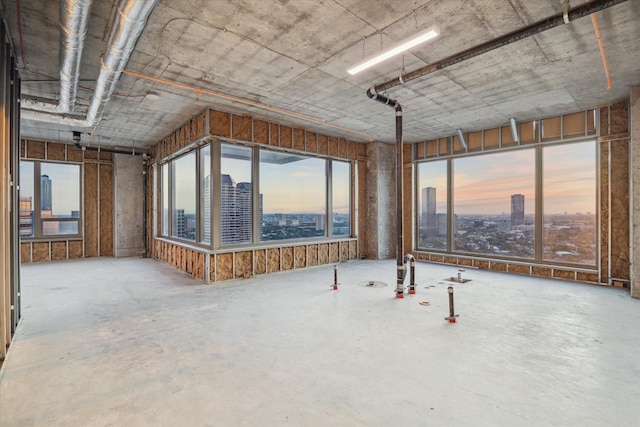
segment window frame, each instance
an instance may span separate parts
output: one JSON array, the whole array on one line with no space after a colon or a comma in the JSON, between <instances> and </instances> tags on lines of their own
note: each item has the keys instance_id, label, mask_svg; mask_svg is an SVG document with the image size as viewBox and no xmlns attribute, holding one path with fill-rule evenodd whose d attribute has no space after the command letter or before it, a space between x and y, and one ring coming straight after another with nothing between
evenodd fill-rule
<instances>
[{"instance_id":1,"label":"window frame","mask_svg":"<svg viewBox=\"0 0 640 427\"><path fill-rule=\"evenodd\" d=\"M32 218L33 236L19 236L22 241L52 240L67 239L77 239L82 238L83 234L84 212L84 182L83 178L84 174L84 169L82 163L70 162L59 162L46 160L28 159L20 159L21 163L33 163L33 193L32 208L33 216ZM42 164L51 164L67 166L74 166L78 168L78 217L42 217L41 202L41 184ZM54 222L73 222L77 223L77 233L70 233L44 234L44 224ZM19 197L22 196L19 189Z\"/></svg>"}]
</instances>

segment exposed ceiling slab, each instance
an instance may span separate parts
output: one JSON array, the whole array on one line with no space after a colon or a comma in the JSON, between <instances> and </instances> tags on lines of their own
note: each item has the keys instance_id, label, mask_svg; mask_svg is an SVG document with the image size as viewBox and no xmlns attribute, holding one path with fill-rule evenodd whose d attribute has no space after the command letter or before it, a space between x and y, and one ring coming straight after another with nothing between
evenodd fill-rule
<instances>
[{"instance_id":1,"label":"exposed ceiling slab","mask_svg":"<svg viewBox=\"0 0 640 427\"><path fill-rule=\"evenodd\" d=\"M367 88L525 26L562 12L561 0L524 1L520 0L299 0L159 0L127 64L126 70L274 107L260 108L148 79L123 74L94 131L94 140L110 146L150 147L206 106L304 127L353 140L395 141L393 112L366 98ZM602 60L591 20L585 17L390 89L387 94L404 105L404 140L409 143L455 134L455 128L471 131L503 125L512 117L522 121L591 108L628 97L629 86L640 84L640 0L630 0L596 13L611 73L612 88L608 91ZM21 0L19 17L15 0L2 0L2 9L19 62L23 97L57 101L59 97L59 1ZM83 115L91 101L119 0L93 1L81 71L76 113ZM441 30L438 38L353 77L345 70L358 61L434 24ZM21 129L23 137L69 141L73 126L23 119ZM283 110L310 117L313 122L291 117L274 110ZM336 126L323 128L317 121ZM572 7L585 3L573 0Z\"/></svg>"}]
</instances>

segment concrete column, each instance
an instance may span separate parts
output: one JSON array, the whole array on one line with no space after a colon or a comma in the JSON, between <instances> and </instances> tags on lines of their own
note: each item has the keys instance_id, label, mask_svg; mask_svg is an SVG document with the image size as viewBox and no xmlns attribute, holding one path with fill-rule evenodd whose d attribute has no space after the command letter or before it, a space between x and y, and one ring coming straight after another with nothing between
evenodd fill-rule
<instances>
[{"instance_id":1,"label":"concrete column","mask_svg":"<svg viewBox=\"0 0 640 427\"><path fill-rule=\"evenodd\" d=\"M630 196L631 208L631 234L630 238L631 246L631 296L640 299L640 86L633 86L630 90L630 108L629 115L630 119L631 149L631 182L630 186L631 192Z\"/></svg>"},{"instance_id":2,"label":"concrete column","mask_svg":"<svg viewBox=\"0 0 640 427\"><path fill-rule=\"evenodd\" d=\"M114 253L116 257L141 256L144 252L144 242L143 238L144 214L143 160L141 156L136 156L121 154L114 154L114 161L115 180L114 208L115 220L114 224L115 244L115 249Z\"/></svg>"},{"instance_id":3,"label":"concrete column","mask_svg":"<svg viewBox=\"0 0 640 427\"><path fill-rule=\"evenodd\" d=\"M364 249L362 253L369 259L386 259L395 257L396 224L395 219L395 146L391 144L372 142L368 144L365 206L360 207L365 210L366 226L367 231L364 237Z\"/></svg>"}]
</instances>

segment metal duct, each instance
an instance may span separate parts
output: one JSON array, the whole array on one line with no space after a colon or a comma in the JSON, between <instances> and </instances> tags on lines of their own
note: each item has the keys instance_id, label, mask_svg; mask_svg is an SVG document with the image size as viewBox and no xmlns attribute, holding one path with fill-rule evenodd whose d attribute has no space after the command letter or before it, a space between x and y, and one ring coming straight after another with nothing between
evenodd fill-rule
<instances>
[{"instance_id":1,"label":"metal duct","mask_svg":"<svg viewBox=\"0 0 640 427\"><path fill-rule=\"evenodd\" d=\"M61 104L56 105L25 99L21 100L22 118L82 128L93 127L100 122L105 107L114 91L120 76L126 65L151 12L159 0L123 0L120 4L109 38L107 49L102 59L100 73L97 79L95 91L85 120L53 114L64 112L63 108L71 108L65 112L73 111L77 92L77 86L82 48L84 44L84 35L73 42L74 37L67 33L68 29L78 30L86 26L91 0L84 0L85 7L73 7L71 2L67 2L67 6L61 6L61 13L65 14L80 10L87 14L83 19L79 16L73 18L64 16L61 20L67 23L61 24L62 39L70 38L64 44L63 48L67 53L62 61L61 76ZM65 84L62 80L69 80Z\"/></svg>"},{"instance_id":2,"label":"metal duct","mask_svg":"<svg viewBox=\"0 0 640 427\"><path fill-rule=\"evenodd\" d=\"M382 83L378 84L374 86L375 90L380 92L418 78L493 50L551 29L561 25L565 25L565 21L563 17L563 12L504 35L463 51L431 64L419 68ZM568 18L572 21L627 1L629 0L595 0L582 4L568 11Z\"/></svg>"},{"instance_id":3,"label":"metal duct","mask_svg":"<svg viewBox=\"0 0 640 427\"><path fill-rule=\"evenodd\" d=\"M125 0L120 5L109 39L108 48L101 62L101 69L96 84L94 96L87 113L87 121L93 126L99 122L105 107L114 91L121 74L127 63L140 35L145 27L147 19L159 0Z\"/></svg>"},{"instance_id":4,"label":"metal duct","mask_svg":"<svg viewBox=\"0 0 640 427\"><path fill-rule=\"evenodd\" d=\"M82 53L84 48L92 0L67 0L60 3L60 22L61 39L60 56L60 90L59 111L63 113L75 111L79 79Z\"/></svg>"},{"instance_id":5,"label":"metal duct","mask_svg":"<svg viewBox=\"0 0 640 427\"><path fill-rule=\"evenodd\" d=\"M401 105L396 101L385 96L377 93L375 87L371 87L367 92L367 96L372 99L395 109L396 113L396 226L397 238L396 249L397 271L397 279L396 298L403 298L404 294L404 280L406 273L406 269L403 256L403 186L403 139L402 116L403 113Z\"/></svg>"}]
</instances>

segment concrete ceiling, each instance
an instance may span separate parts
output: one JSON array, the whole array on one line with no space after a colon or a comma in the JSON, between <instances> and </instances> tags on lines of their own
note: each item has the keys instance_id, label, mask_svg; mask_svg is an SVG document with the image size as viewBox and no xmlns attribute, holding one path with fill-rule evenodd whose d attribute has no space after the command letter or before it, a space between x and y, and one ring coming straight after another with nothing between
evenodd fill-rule
<instances>
[{"instance_id":1,"label":"concrete ceiling","mask_svg":"<svg viewBox=\"0 0 640 427\"><path fill-rule=\"evenodd\" d=\"M159 0L125 69L233 97L231 100L135 76L123 73L100 122L94 130L91 143L106 146L149 148L206 106L291 124L354 140L395 141L394 111L365 97L366 88L399 76L403 68L408 72L563 11L560 0ZM415 142L453 134L456 128L471 131L506 124L510 117L522 121L591 108L628 97L629 85L640 85L640 0L630 0L596 13L611 74L612 88L608 90L601 56L591 19L585 17L390 89L387 94L404 105L404 142ZM23 98L38 98L56 102L59 97L59 2L54 0L2 0L3 11L19 62ZM78 114L82 117L89 105L119 0L94 0L82 59ZM346 70L354 63L433 24L440 29L440 38L352 77ZM73 126L22 119L22 137L70 141ZM237 99L255 102L325 122L334 128L275 112L270 109L244 105ZM17 5L20 9L21 33L18 28ZM584 2L572 0L572 8Z\"/></svg>"}]
</instances>

